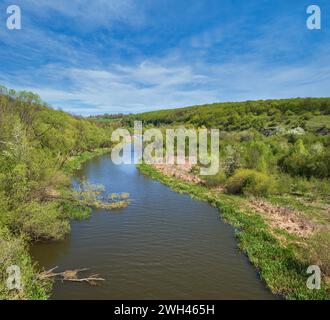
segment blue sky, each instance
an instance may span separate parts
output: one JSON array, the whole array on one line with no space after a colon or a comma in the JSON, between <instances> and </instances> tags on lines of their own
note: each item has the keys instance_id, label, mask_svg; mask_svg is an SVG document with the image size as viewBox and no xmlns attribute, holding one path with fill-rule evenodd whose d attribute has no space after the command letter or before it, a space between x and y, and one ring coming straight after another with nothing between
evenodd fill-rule
<instances>
[{"instance_id":1,"label":"blue sky","mask_svg":"<svg viewBox=\"0 0 330 320\"><path fill-rule=\"evenodd\" d=\"M330 0L324 0L203 0L70 0L0 0L0 83L10 88L31 90L39 93L46 102L75 114L134 113L164 108L172 108L213 102L276 98L330 96ZM22 30L7 30L6 25L6 7L11 4L20 5L22 12ZM310 31L306 27L306 8L313 3L319 5L322 12L322 29Z\"/></svg>"}]
</instances>

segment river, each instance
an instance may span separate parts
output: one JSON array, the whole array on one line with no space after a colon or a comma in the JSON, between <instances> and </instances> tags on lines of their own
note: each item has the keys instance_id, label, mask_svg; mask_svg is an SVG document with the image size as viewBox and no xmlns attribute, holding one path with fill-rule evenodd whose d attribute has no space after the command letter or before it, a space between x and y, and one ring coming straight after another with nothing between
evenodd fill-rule
<instances>
[{"instance_id":1,"label":"river","mask_svg":"<svg viewBox=\"0 0 330 320\"><path fill-rule=\"evenodd\" d=\"M112 211L94 210L89 220L71 222L72 230L65 240L51 243L37 243L31 249L32 257L43 267L49 269L58 265L60 270L89 268L91 273L96 273L107 280L96 287L81 283L63 282L59 281L55 282L51 299L274 299L274 297L260 280L257 271L249 262L245 255L238 250L233 228L221 220L218 210L204 202L193 200L188 196L176 193L160 183L140 174L134 165L113 165L109 155L103 155L87 162L76 172L75 179L86 177L89 182L104 185L109 193L129 192L132 202L127 208Z\"/></svg>"}]
</instances>

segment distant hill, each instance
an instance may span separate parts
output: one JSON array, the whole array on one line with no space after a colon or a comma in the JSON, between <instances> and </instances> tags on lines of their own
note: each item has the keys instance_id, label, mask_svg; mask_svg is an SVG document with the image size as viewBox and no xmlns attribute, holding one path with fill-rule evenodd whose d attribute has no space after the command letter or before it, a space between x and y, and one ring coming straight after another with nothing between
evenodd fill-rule
<instances>
[{"instance_id":1,"label":"distant hill","mask_svg":"<svg viewBox=\"0 0 330 320\"><path fill-rule=\"evenodd\" d=\"M291 129L299 127L317 133L328 134L330 127L330 98L295 98L293 99L271 100L264 100L240 102L217 103L176 109L162 110L132 115L124 117L125 122L129 123L133 120L141 120L148 124L152 124L156 126L164 125L187 124L200 127L217 128L227 131L245 130L252 128L261 131L266 128L283 127L287 129Z\"/></svg>"}]
</instances>

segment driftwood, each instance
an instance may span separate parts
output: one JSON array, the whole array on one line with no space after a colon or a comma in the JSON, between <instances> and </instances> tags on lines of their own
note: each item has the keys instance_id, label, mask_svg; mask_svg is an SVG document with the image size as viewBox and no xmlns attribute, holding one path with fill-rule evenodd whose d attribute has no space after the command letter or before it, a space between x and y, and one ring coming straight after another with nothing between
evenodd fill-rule
<instances>
[{"instance_id":1,"label":"driftwood","mask_svg":"<svg viewBox=\"0 0 330 320\"><path fill-rule=\"evenodd\" d=\"M68 270L67 270L63 272L53 272L59 267L55 267L47 271L40 273L38 277L42 280L51 278L55 280L67 281L76 282L85 282L91 285L96 285L98 281L105 281L105 279L101 278L100 278L98 274L92 274L85 278L78 278L78 273L88 270L87 268L82 269Z\"/></svg>"}]
</instances>

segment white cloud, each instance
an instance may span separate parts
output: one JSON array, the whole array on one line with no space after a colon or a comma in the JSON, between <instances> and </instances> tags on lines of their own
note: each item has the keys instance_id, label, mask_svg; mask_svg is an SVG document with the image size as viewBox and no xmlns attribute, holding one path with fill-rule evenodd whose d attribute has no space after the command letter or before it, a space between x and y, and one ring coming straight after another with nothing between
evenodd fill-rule
<instances>
[{"instance_id":1,"label":"white cloud","mask_svg":"<svg viewBox=\"0 0 330 320\"><path fill-rule=\"evenodd\" d=\"M114 65L106 69L65 68L51 65L43 68L36 73L37 78L24 80L25 85L18 86L22 89L28 89L39 93L44 100L73 113L86 115L91 114L114 113L120 112L127 113L134 113L162 108L171 108L212 102L233 100L237 101L255 99L284 98L300 96L322 96L330 86L330 69L318 64L297 67L271 67L252 61L248 64L229 63L220 65L200 64L195 66L182 64L177 66L169 65L162 59L162 63L148 60L136 65ZM15 74L12 78L7 77L6 82L12 84L16 78ZM44 79L48 76L49 84L42 85ZM26 86L26 83L38 83L38 86ZM57 85L66 82L65 87Z\"/></svg>"}]
</instances>

